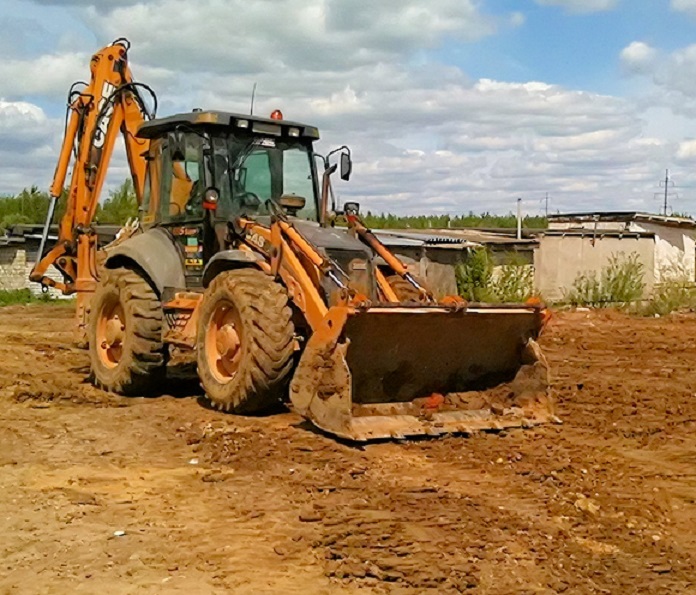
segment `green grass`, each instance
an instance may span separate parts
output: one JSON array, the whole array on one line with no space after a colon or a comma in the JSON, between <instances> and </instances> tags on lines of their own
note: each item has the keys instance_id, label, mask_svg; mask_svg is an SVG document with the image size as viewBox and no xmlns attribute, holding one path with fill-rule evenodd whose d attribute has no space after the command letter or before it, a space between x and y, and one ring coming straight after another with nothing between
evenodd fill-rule
<instances>
[{"instance_id":1,"label":"green grass","mask_svg":"<svg viewBox=\"0 0 696 595\"><path fill-rule=\"evenodd\" d=\"M525 301L534 295L534 273L532 267L524 265L522 261L513 255L508 256L508 262L496 269L489 251L485 247L473 251L466 260L458 265L455 269L459 294L468 301L494 303L516 303Z\"/></svg>"},{"instance_id":2,"label":"green grass","mask_svg":"<svg viewBox=\"0 0 696 595\"><path fill-rule=\"evenodd\" d=\"M638 309L638 313L647 316L664 316L676 311L692 310L696 310L696 284L685 281L672 280L659 284L653 291L648 302L643 305Z\"/></svg>"},{"instance_id":3,"label":"green grass","mask_svg":"<svg viewBox=\"0 0 696 595\"><path fill-rule=\"evenodd\" d=\"M565 296L564 302L576 306L609 307L621 306L635 302L641 298L645 287L644 276L644 265L640 263L638 254L632 253L627 256L622 253L611 256L608 263L598 275L594 272L581 273L575 280L571 289Z\"/></svg>"},{"instance_id":4,"label":"green grass","mask_svg":"<svg viewBox=\"0 0 696 595\"><path fill-rule=\"evenodd\" d=\"M28 289L20 289L18 290L0 290L0 307L12 305L38 304L70 302L69 300L59 300L47 294L42 294L38 296L34 294Z\"/></svg>"}]
</instances>

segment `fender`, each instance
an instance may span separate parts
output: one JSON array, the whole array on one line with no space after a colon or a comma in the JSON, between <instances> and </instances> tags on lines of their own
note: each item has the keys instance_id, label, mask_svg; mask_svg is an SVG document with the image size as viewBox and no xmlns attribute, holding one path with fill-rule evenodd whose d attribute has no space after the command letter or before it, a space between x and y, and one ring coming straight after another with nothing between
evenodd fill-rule
<instances>
[{"instance_id":1,"label":"fender","mask_svg":"<svg viewBox=\"0 0 696 595\"><path fill-rule=\"evenodd\" d=\"M225 270L254 266L258 263L266 260L261 255L244 250L225 250L217 253L211 258L205 267L202 280L203 287L207 288L211 281L221 272Z\"/></svg>"},{"instance_id":2,"label":"fender","mask_svg":"<svg viewBox=\"0 0 696 595\"><path fill-rule=\"evenodd\" d=\"M151 228L143 233L127 239L113 248L105 248L108 254L105 264L107 270L134 264L144 271L160 296L165 288L186 288L186 283L184 273L184 266L182 254L177 248L170 234L162 228Z\"/></svg>"}]
</instances>

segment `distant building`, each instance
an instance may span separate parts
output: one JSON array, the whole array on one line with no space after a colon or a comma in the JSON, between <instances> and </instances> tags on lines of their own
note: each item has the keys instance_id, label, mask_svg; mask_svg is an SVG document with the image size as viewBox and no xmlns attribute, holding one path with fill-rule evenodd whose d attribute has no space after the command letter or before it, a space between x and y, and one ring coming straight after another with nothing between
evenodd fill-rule
<instances>
[{"instance_id":1,"label":"distant building","mask_svg":"<svg viewBox=\"0 0 696 595\"><path fill-rule=\"evenodd\" d=\"M466 258L471 249L480 247L479 243L473 242L463 237L448 234L442 230L421 230L379 229L373 231L384 245L395 254L403 259L412 273L425 282L438 298L457 293L457 284L455 270L455 266Z\"/></svg>"},{"instance_id":2,"label":"distant building","mask_svg":"<svg viewBox=\"0 0 696 595\"><path fill-rule=\"evenodd\" d=\"M10 234L4 237L0 236L0 290L13 290L28 289L37 294L42 290L39 284L29 282L29 275L35 263L41 236L40 225L35 229L29 226L15 226ZM51 266L47 275L56 280L62 280L61 274ZM55 242L58 238L51 233L48 241ZM51 295L58 296L60 292L50 289Z\"/></svg>"},{"instance_id":3,"label":"distant building","mask_svg":"<svg viewBox=\"0 0 696 595\"><path fill-rule=\"evenodd\" d=\"M29 282L29 275L35 264L43 229L42 225L21 224L13 226L7 235L0 237L0 290L11 290L28 289L37 294L42 291L41 284ZM111 225L96 226L99 244L103 245L113 240L120 227ZM48 240L48 247L52 247L57 241L58 225L53 225L50 230ZM49 277L57 281L63 281L62 274L51 265L46 273ZM50 287L49 293L55 297L66 297L60 292Z\"/></svg>"},{"instance_id":4,"label":"distant building","mask_svg":"<svg viewBox=\"0 0 696 595\"><path fill-rule=\"evenodd\" d=\"M376 230L378 237L395 253L404 258L410 270L428 284L439 297L457 292L454 265L464 259L468 250L479 245L461 238L441 236L436 234L414 234L407 231ZM15 225L7 236L0 237L0 290L13 290L27 288L36 293L42 291L39 284L29 282L29 274L35 263L41 237L42 225ZM95 226L100 245L105 245L114 239L119 227L111 225ZM48 246L52 246L57 240L57 226L53 226L49 238ZM54 267L50 267L48 273L51 278L62 281L61 275ZM50 293L55 296L63 295L51 288Z\"/></svg>"},{"instance_id":5,"label":"distant building","mask_svg":"<svg viewBox=\"0 0 696 595\"><path fill-rule=\"evenodd\" d=\"M584 273L600 273L614 254L626 257L635 253L644 269L645 294L649 293L656 284L672 279L696 281L696 221L689 218L673 217L634 212L595 212L549 215L548 229L538 234L539 244L534 257L536 287L545 298L551 301L561 300L572 287L578 276Z\"/></svg>"}]
</instances>

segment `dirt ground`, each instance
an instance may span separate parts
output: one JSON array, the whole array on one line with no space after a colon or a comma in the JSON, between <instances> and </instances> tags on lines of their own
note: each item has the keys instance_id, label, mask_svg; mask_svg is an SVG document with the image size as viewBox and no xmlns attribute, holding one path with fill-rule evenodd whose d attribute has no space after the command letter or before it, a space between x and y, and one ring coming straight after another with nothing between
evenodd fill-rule
<instances>
[{"instance_id":1,"label":"dirt ground","mask_svg":"<svg viewBox=\"0 0 696 595\"><path fill-rule=\"evenodd\" d=\"M552 367L561 426L354 447L316 432L287 411L261 418L241 418L206 409L191 384L173 382L163 391L177 395L133 400L104 393L86 383L87 353L70 346L71 310L62 306L39 306L0 308L0 593L281 593L286 594L371 593L380 594L461 593L696 593L696 315L643 320L609 312L557 314L541 341Z\"/></svg>"}]
</instances>

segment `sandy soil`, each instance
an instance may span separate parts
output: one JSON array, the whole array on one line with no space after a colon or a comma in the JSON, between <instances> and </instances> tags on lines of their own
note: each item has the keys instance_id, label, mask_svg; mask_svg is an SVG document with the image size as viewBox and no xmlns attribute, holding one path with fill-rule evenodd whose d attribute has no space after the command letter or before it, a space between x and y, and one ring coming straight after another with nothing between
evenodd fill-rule
<instances>
[{"instance_id":1,"label":"sandy soil","mask_svg":"<svg viewBox=\"0 0 696 595\"><path fill-rule=\"evenodd\" d=\"M177 396L132 400L103 393L86 383L87 355L70 345L71 311L60 305L0 308L0 593L392 593L696 593L696 316L636 320L614 313L568 313L555 316L541 342L552 366L561 425L499 433L354 447L321 435L288 412L260 418L238 418L203 407L190 385L173 382L164 391Z\"/></svg>"}]
</instances>

